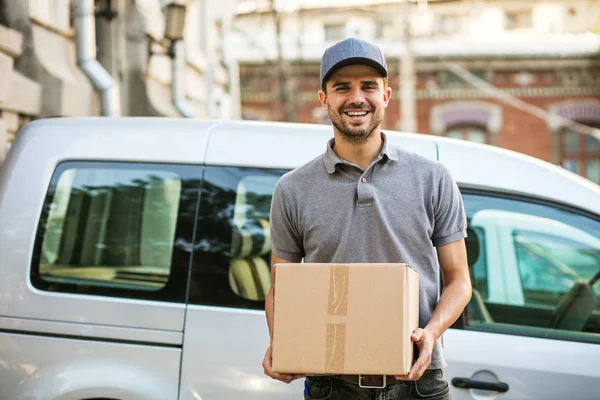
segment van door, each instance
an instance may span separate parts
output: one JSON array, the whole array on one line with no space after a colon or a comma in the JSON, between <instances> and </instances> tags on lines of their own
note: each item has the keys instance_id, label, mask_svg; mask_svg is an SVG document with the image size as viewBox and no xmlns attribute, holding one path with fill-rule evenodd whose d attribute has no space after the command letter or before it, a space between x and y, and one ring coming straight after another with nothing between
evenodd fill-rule
<instances>
[{"instance_id":1,"label":"van door","mask_svg":"<svg viewBox=\"0 0 600 400\"><path fill-rule=\"evenodd\" d=\"M215 399L295 399L302 390L302 381L285 385L264 375L261 364L268 345L269 336L264 311L264 301L270 287L270 260L269 215L272 193L275 185L285 170L231 167L207 166L203 182L191 280L189 303L186 319L182 367L181 400Z\"/></svg>"},{"instance_id":2,"label":"van door","mask_svg":"<svg viewBox=\"0 0 600 400\"><path fill-rule=\"evenodd\" d=\"M35 235L29 234L23 223L32 213L17 191L8 190L4 195L0 218L2 225L0 240L0 286L3 297L0 319L0 350L5 368L12 373L0 373L0 398L17 399L39 390L36 385L42 385L47 398L64 395L64 390L77 390L82 397L172 399L177 398L186 293L192 249L192 239L203 167L196 166L131 162L87 161L64 161L57 166L48 185ZM26 251L31 239L31 257ZM140 381L126 379L129 373ZM64 378L72 385L63 385Z\"/></svg>"},{"instance_id":3,"label":"van door","mask_svg":"<svg viewBox=\"0 0 600 400\"><path fill-rule=\"evenodd\" d=\"M469 236L466 240L474 296L465 311L461 329L452 329L443 334L448 364L445 377L452 383L453 399L536 398L595 398L600 388L600 370L597 363L600 358L600 216L529 197L504 195L464 190L463 194L469 227ZM518 289L519 295L502 295Z\"/></svg>"}]
</instances>

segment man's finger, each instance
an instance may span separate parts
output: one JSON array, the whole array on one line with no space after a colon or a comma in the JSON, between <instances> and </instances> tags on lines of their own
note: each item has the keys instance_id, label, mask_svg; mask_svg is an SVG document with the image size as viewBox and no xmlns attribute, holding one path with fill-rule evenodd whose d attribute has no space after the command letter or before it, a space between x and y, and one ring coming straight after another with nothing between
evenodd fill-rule
<instances>
[{"instance_id":1,"label":"man's finger","mask_svg":"<svg viewBox=\"0 0 600 400\"><path fill-rule=\"evenodd\" d=\"M286 383L290 383L295 380L300 378L305 377L305 375L295 374L283 374L277 373L272 371L272 358L271 354L272 354L271 348L269 347L266 353L262 364L265 374L273 379L281 381Z\"/></svg>"},{"instance_id":2,"label":"man's finger","mask_svg":"<svg viewBox=\"0 0 600 400\"><path fill-rule=\"evenodd\" d=\"M304 375L282 374L274 372L269 368L269 369L265 371L266 375L270 376L273 379L286 383L291 383L291 382L304 376Z\"/></svg>"},{"instance_id":3,"label":"man's finger","mask_svg":"<svg viewBox=\"0 0 600 400\"><path fill-rule=\"evenodd\" d=\"M412 333L411 338L414 342L419 342L423 339L424 335L423 333L423 329L419 328L418 328Z\"/></svg>"},{"instance_id":4,"label":"man's finger","mask_svg":"<svg viewBox=\"0 0 600 400\"><path fill-rule=\"evenodd\" d=\"M426 370L428 364L422 363L420 364L415 364L411 370L409 374L409 380L419 380Z\"/></svg>"},{"instance_id":5,"label":"man's finger","mask_svg":"<svg viewBox=\"0 0 600 400\"><path fill-rule=\"evenodd\" d=\"M415 362L412 367L408 375L409 380L416 380L420 378L430 363L430 357L431 353L424 351Z\"/></svg>"}]
</instances>

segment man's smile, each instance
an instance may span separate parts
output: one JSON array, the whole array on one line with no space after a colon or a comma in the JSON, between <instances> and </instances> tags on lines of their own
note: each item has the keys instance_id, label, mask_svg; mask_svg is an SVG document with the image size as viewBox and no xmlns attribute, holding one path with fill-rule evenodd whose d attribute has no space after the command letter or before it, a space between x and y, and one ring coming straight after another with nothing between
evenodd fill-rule
<instances>
[{"instance_id":1,"label":"man's smile","mask_svg":"<svg viewBox=\"0 0 600 400\"><path fill-rule=\"evenodd\" d=\"M369 114L369 110L348 110L343 112L343 114L347 115L352 120L361 120Z\"/></svg>"}]
</instances>

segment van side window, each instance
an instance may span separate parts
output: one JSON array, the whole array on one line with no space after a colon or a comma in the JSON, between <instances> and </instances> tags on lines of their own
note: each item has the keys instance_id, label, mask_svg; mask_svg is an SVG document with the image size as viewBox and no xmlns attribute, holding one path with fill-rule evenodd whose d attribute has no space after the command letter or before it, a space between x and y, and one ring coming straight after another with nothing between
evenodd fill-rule
<instances>
[{"instance_id":1,"label":"van side window","mask_svg":"<svg viewBox=\"0 0 600 400\"><path fill-rule=\"evenodd\" d=\"M269 217L272 194L276 183L286 171L251 168L223 167L211 167L206 168L202 190L199 215L190 293L190 302L196 304L255 309L263 309L265 299L271 284L270 260L271 252Z\"/></svg>"},{"instance_id":2,"label":"van side window","mask_svg":"<svg viewBox=\"0 0 600 400\"><path fill-rule=\"evenodd\" d=\"M180 301L184 298L185 286L186 258L189 264L190 251L182 251L181 240L191 242L194 213L199 192L200 167L196 167L197 180L191 179L190 173L195 167L118 163L92 163L66 162L57 168L51 181L38 231L32 274L32 281L36 287L46 290ZM174 292L178 286L181 293Z\"/></svg>"},{"instance_id":3,"label":"van side window","mask_svg":"<svg viewBox=\"0 0 600 400\"><path fill-rule=\"evenodd\" d=\"M531 304L537 303L558 305L562 296L571 288L572 282L580 279L591 280L598 271L598 256L600 248L595 248L583 242L579 242L563 236L537 232L525 229L515 229L513 235L517 256L517 261L523 287L525 302Z\"/></svg>"},{"instance_id":4,"label":"van side window","mask_svg":"<svg viewBox=\"0 0 600 400\"><path fill-rule=\"evenodd\" d=\"M473 278L473 286L477 287L481 295L486 297L488 296L487 283L488 278L487 275L488 266L487 268L487 258L485 252L485 247L480 247L478 251L477 257L473 262L471 269L471 274ZM473 238L485 243L486 238L485 231L478 227L471 227L468 231L468 236L466 240L468 244ZM475 243L476 247L478 244L476 241Z\"/></svg>"},{"instance_id":5,"label":"van side window","mask_svg":"<svg viewBox=\"0 0 600 400\"><path fill-rule=\"evenodd\" d=\"M591 216L557 205L555 206L532 199L504 198L493 195L484 195L462 191L471 235L466 241L473 287L472 299L466 310L466 322L469 328L572 340L590 340L600 342L600 222Z\"/></svg>"}]
</instances>

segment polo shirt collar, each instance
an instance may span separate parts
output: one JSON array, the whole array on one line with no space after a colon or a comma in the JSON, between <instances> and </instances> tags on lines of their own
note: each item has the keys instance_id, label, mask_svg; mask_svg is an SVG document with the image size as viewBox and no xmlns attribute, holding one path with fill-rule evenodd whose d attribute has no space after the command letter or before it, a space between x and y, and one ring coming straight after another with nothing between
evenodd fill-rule
<instances>
[{"instance_id":1,"label":"polo shirt collar","mask_svg":"<svg viewBox=\"0 0 600 400\"><path fill-rule=\"evenodd\" d=\"M331 174L335 172L336 165L339 164L346 163L334 152L333 147L335 142L335 138L333 138L328 141L324 155L324 161L327 172ZM389 143L385 134L381 131L381 136L383 140L383 144L382 149L379 155L380 158L386 157L391 160L398 161L398 156L396 151Z\"/></svg>"}]
</instances>

